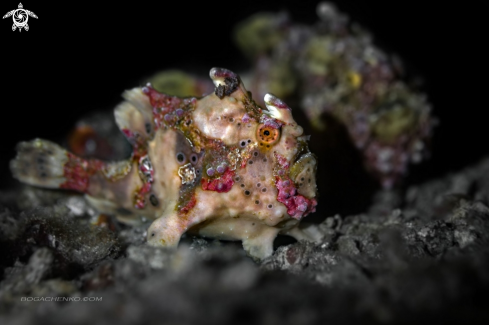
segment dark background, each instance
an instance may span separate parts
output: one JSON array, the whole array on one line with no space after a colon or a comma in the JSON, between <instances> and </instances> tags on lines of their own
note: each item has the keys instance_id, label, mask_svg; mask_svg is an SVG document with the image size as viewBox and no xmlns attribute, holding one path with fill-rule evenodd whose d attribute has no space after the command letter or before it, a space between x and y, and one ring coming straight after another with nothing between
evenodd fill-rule
<instances>
[{"instance_id":1,"label":"dark background","mask_svg":"<svg viewBox=\"0 0 489 325\"><path fill-rule=\"evenodd\" d=\"M90 111L102 108L109 109L119 102L122 91L137 85L143 76L164 68L184 68L207 72L213 65L241 71L249 65L233 43L231 37L232 28L239 21L258 11L288 10L295 21L311 24L317 20L315 12L317 1L288 2L202 1L196 4L183 1L132 1L131 5L88 2L48 4L37 1L23 1L24 8L33 11L40 19L29 18L30 31L11 32L12 18L0 20L1 86L1 122L0 187L4 188L14 183L8 171L8 161L15 155L14 148L18 141L39 137L58 141L66 134L78 119ZM419 181L459 169L478 160L489 153L487 112L489 108L487 87L489 78L487 42L489 29L487 22L489 4L481 2L457 2L453 5L423 1L335 1L340 10L373 33L376 45L403 58L410 73L424 79L424 89L433 105L435 114L440 119L433 145L433 160L413 170L414 179ZM18 1L6 0L0 6L1 16L18 7Z\"/></svg>"}]
</instances>

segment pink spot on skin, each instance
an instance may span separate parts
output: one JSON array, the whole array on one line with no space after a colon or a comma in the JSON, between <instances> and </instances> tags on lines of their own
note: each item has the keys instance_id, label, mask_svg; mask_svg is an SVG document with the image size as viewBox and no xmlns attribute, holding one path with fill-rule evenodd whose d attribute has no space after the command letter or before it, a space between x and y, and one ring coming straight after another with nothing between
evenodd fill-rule
<instances>
[{"instance_id":1,"label":"pink spot on skin","mask_svg":"<svg viewBox=\"0 0 489 325\"><path fill-rule=\"evenodd\" d=\"M313 198L314 199L309 199L299 194L297 194L295 186L288 180L283 180L277 176L275 185L278 190L277 201L284 204L287 208L287 213L293 218L300 220L301 218L306 216L310 213L316 211L315 208L317 205L317 200Z\"/></svg>"},{"instance_id":2,"label":"pink spot on skin","mask_svg":"<svg viewBox=\"0 0 489 325\"><path fill-rule=\"evenodd\" d=\"M195 104L197 100L187 99L183 100L175 96L171 96L164 94L160 93L154 89L151 85L148 85L141 90L147 95L153 108L153 116L155 123L157 129L161 127L163 122L171 122L171 119L167 118L165 115L173 112L180 109L181 113L179 113L183 116L184 110L182 106L190 104Z\"/></svg>"},{"instance_id":3,"label":"pink spot on skin","mask_svg":"<svg viewBox=\"0 0 489 325\"><path fill-rule=\"evenodd\" d=\"M303 217L307 216L309 213L314 212L317 205L317 199L309 199L297 193L297 189L293 181L289 177L285 175L289 168L289 162L281 155L277 153L274 153L276 159L280 166L278 173L280 175L275 177L275 185L278 191L277 197L277 201L283 204L287 207L287 212L291 217L299 220Z\"/></svg>"},{"instance_id":4,"label":"pink spot on skin","mask_svg":"<svg viewBox=\"0 0 489 325\"><path fill-rule=\"evenodd\" d=\"M213 76L220 78L227 78L225 77L232 78L236 78L237 76L235 73L229 70L222 68L216 68L212 70Z\"/></svg>"},{"instance_id":5,"label":"pink spot on skin","mask_svg":"<svg viewBox=\"0 0 489 325\"><path fill-rule=\"evenodd\" d=\"M285 157L275 152L274 151L274 155L280 165L282 169L288 169L289 167L289 163Z\"/></svg>"},{"instance_id":6,"label":"pink spot on skin","mask_svg":"<svg viewBox=\"0 0 489 325\"><path fill-rule=\"evenodd\" d=\"M67 153L68 161L64 166L64 171L63 175L67 180L59 186L61 188L74 190L86 193L88 193L89 181L90 176L94 175L95 173L103 168L104 164L102 161L96 160L86 160L76 156L70 153Z\"/></svg>"},{"instance_id":7,"label":"pink spot on skin","mask_svg":"<svg viewBox=\"0 0 489 325\"><path fill-rule=\"evenodd\" d=\"M133 133L128 129L122 129L122 131L128 140L131 142L133 141L134 137Z\"/></svg>"},{"instance_id":8,"label":"pink spot on skin","mask_svg":"<svg viewBox=\"0 0 489 325\"><path fill-rule=\"evenodd\" d=\"M151 188L151 183L147 182L149 183L145 183L135 194L135 208L139 209L143 209L146 205L146 201L144 197L146 194L150 192Z\"/></svg>"},{"instance_id":9,"label":"pink spot on skin","mask_svg":"<svg viewBox=\"0 0 489 325\"><path fill-rule=\"evenodd\" d=\"M249 123L251 119L247 113L245 113L242 118L241 121L244 123Z\"/></svg>"},{"instance_id":10,"label":"pink spot on skin","mask_svg":"<svg viewBox=\"0 0 489 325\"><path fill-rule=\"evenodd\" d=\"M263 115L261 118L261 123L265 125L274 129L277 129L279 128L284 124L278 120L267 115Z\"/></svg>"},{"instance_id":11,"label":"pink spot on skin","mask_svg":"<svg viewBox=\"0 0 489 325\"><path fill-rule=\"evenodd\" d=\"M143 209L146 205L145 195L149 193L151 191L153 180L154 182L154 171L153 169L149 169L144 165L146 164L142 163L143 158L141 158L139 162L139 170L145 175L147 175L148 179L144 180L144 184L139 190L138 189L134 195L134 200L135 208L139 209Z\"/></svg>"},{"instance_id":12,"label":"pink spot on skin","mask_svg":"<svg viewBox=\"0 0 489 325\"><path fill-rule=\"evenodd\" d=\"M181 103L182 101L183 100L175 96L172 96L157 92L152 86L147 86L148 92L146 93L150 100L151 105L154 107L167 108L167 111L172 111L176 109Z\"/></svg>"},{"instance_id":13,"label":"pink spot on skin","mask_svg":"<svg viewBox=\"0 0 489 325\"><path fill-rule=\"evenodd\" d=\"M142 140L144 139L140 137L139 137L137 133L136 134L131 131L132 130L127 129L123 129L121 130L131 144L133 148L133 154L132 158L138 160L142 156L146 154L146 142Z\"/></svg>"},{"instance_id":14,"label":"pink spot on skin","mask_svg":"<svg viewBox=\"0 0 489 325\"><path fill-rule=\"evenodd\" d=\"M185 206L178 211L178 215L180 216L184 216L184 215L188 214L188 213L196 204L196 199L194 194L192 197Z\"/></svg>"},{"instance_id":15,"label":"pink spot on skin","mask_svg":"<svg viewBox=\"0 0 489 325\"><path fill-rule=\"evenodd\" d=\"M209 180L205 178L202 178L201 183L203 190L214 191L221 193L230 191L234 183L234 176L235 172L230 170L228 167L225 171L220 177L215 179Z\"/></svg>"},{"instance_id":16,"label":"pink spot on skin","mask_svg":"<svg viewBox=\"0 0 489 325\"><path fill-rule=\"evenodd\" d=\"M271 104L276 107L280 109L286 109L291 110L289 106L284 102L278 98L274 98L271 100Z\"/></svg>"},{"instance_id":17,"label":"pink spot on skin","mask_svg":"<svg viewBox=\"0 0 489 325\"><path fill-rule=\"evenodd\" d=\"M150 174L149 175L148 182L151 183L153 183L154 177L154 170L150 168L150 169L147 168L145 164L142 163L142 159L140 159L139 164L139 168L142 173L146 175Z\"/></svg>"}]
</instances>

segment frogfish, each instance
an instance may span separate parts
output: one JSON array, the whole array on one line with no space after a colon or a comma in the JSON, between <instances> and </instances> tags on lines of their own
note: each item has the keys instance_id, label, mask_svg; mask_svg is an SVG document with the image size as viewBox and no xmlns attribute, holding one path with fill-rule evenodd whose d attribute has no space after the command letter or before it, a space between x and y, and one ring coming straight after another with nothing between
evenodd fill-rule
<instances>
[{"instance_id":1,"label":"frogfish","mask_svg":"<svg viewBox=\"0 0 489 325\"><path fill-rule=\"evenodd\" d=\"M290 235L299 240L317 240L315 233L299 226L301 219L315 211L317 203L316 170L317 162L307 145L309 138L295 121L290 107L272 94L265 94L264 99L266 109L257 105L237 74L222 68L212 68L209 75L215 86L215 91L201 98L181 98L158 93L151 84L125 91L123 95L124 101L114 109L116 124L132 146L131 156L126 160L110 162L97 159L81 158L50 141L39 139L17 144L17 156L9 163L13 176L23 183L45 188L66 189L83 193L88 203L99 212L115 216L121 222L134 225L148 219L153 221L147 231L147 244L155 246L176 247L184 233L225 240L240 240L249 256L261 260L273 254L273 241L278 234Z\"/></svg>"}]
</instances>

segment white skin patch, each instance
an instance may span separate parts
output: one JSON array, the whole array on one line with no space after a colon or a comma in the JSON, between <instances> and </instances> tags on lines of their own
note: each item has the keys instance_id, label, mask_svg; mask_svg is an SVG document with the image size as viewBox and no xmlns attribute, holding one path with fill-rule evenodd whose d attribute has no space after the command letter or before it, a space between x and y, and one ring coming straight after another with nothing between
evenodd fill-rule
<instances>
[{"instance_id":1,"label":"white skin patch","mask_svg":"<svg viewBox=\"0 0 489 325\"><path fill-rule=\"evenodd\" d=\"M195 169L190 162L178 169L178 174L182 180L182 184L188 184L193 183L196 177Z\"/></svg>"}]
</instances>

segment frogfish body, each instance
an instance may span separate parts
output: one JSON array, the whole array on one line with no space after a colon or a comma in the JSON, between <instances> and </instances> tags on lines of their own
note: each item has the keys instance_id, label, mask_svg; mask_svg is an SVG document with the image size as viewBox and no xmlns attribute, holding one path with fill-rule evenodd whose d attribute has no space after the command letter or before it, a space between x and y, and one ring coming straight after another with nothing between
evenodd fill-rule
<instances>
[{"instance_id":1,"label":"frogfish body","mask_svg":"<svg viewBox=\"0 0 489 325\"><path fill-rule=\"evenodd\" d=\"M226 69L212 68L209 74L215 85L215 92L201 98L180 98L159 93L151 85L126 91L123 95L125 101L115 108L116 123L134 148L129 160L114 162L80 158L49 141L38 139L17 144L17 157L10 164L13 176L24 183L40 187L68 189L84 193L88 202L99 212L114 215L123 223L136 224L144 218L154 220L147 232L147 243L156 246L177 246L183 233L188 232L208 237L227 240L241 240L247 253L258 260L273 254L273 242L278 233L287 234L300 239L314 239L312 235L298 228L299 221L316 209L316 159L309 149L302 128L293 119L291 110L284 102L270 94L265 95L266 110L257 105L236 74Z\"/></svg>"}]
</instances>

